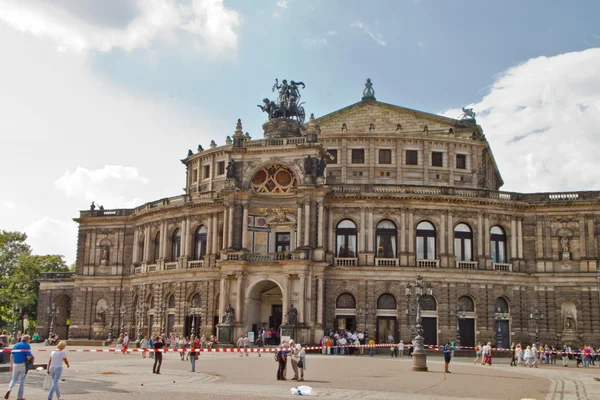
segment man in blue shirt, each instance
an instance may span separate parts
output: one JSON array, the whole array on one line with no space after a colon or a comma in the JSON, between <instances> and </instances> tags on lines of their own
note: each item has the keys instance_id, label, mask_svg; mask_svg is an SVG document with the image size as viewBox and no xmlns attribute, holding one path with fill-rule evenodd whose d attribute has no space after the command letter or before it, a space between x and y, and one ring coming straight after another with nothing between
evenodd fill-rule
<instances>
[{"instance_id":1,"label":"man in blue shirt","mask_svg":"<svg viewBox=\"0 0 600 400\"><path fill-rule=\"evenodd\" d=\"M447 342L443 347L442 345L442 352L444 356L445 366L444 364L445 372L446 373L450 373L449 368L449 364L451 360L451 358L454 352L454 347L450 345L451 344Z\"/></svg>"},{"instance_id":2,"label":"man in blue shirt","mask_svg":"<svg viewBox=\"0 0 600 400\"><path fill-rule=\"evenodd\" d=\"M30 335L24 335L19 343L15 344L12 350L10 360L10 369L12 372L12 378L7 391L3 399L8 399L12 389L18 381L19 382L18 399L24 399L24 391L26 376L26 364L32 357L30 344L29 346L30 339Z\"/></svg>"}]
</instances>

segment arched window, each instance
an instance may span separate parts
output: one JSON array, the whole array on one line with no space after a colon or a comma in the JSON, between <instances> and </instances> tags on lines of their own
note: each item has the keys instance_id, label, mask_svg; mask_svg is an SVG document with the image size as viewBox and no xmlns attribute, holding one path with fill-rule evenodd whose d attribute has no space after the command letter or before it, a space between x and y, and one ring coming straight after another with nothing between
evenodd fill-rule
<instances>
[{"instance_id":1,"label":"arched window","mask_svg":"<svg viewBox=\"0 0 600 400\"><path fill-rule=\"evenodd\" d=\"M199 308L201 305L201 300L200 293L199 295L198 293L194 295L191 301L192 307Z\"/></svg>"},{"instance_id":2,"label":"arched window","mask_svg":"<svg viewBox=\"0 0 600 400\"><path fill-rule=\"evenodd\" d=\"M172 238L171 257L171 261L177 261L181 254L181 232L179 228L177 228L173 233Z\"/></svg>"},{"instance_id":3,"label":"arched window","mask_svg":"<svg viewBox=\"0 0 600 400\"><path fill-rule=\"evenodd\" d=\"M150 297L148 302L149 306L150 309L154 309L155 306L154 297L152 296Z\"/></svg>"},{"instance_id":4,"label":"arched window","mask_svg":"<svg viewBox=\"0 0 600 400\"><path fill-rule=\"evenodd\" d=\"M383 294L378 298L377 303L377 309L394 309L394 311L397 307L397 303L396 300L394 296L388 293L384 294Z\"/></svg>"},{"instance_id":5,"label":"arched window","mask_svg":"<svg viewBox=\"0 0 600 400\"><path fill-rule=\"evenodd\" d=\"M202 225L202 226L198 227L195 232L194 239L194 260L202 260L206 253L207 239L207 231L206 227Z\"/></svg>"},{"instance_id":6,"label":"arched window","mask_svg":"<svg viewBox=\"0 0 600 400\"><path fill-rule=\"evenodd\" d=\"M493 226L490 231L490 238L491 246L490 246L492 262L499 263L506 263L506 236L504 230L498 226Z\"/></svg>"},{"instance_id":7,"label":"arched window","mask_svg":"<svg viewBox=\"0 0 600 400\"><path fill-rule=\"evenodd\" d=\"M154 237L153 261L155 262L159 259L160 249L160 233L162 232L157 232L155 238Z\"/></svg>"},{"instance_id":8,"label":"arched window","mask_svg":"<svg viewBox=\"0 0 600 400\"><path fill-rule=\"evenodd\" d=\"M396 258L397 238L397 230L396 226L392 221L388 220L384 220L377 223L376 236L377 258Z\"/></svg>"},{"instance_id":9,"label":"arched window","mask_svg":"<svg viewBox=\"0 0 600 400\"><path fill-rule=\"evenodd\" d=\"M135 261L145 261L145 241L143 235L140 239L138 247L138 260Z\"/></svg>"},{"instance_id":10,"label":"arched window","mask_svg":"<svg viewBox=\"0 0 600 400\"><path fill-rule=\"evenodd\" d=\"M473 252L473 234L469 226L463 223L460 223L455 227L454 232L454 247L455 257L457 261L471 261Z\"/></svg>"},{"instance_id":11,"label":"arched window","mask_svg":"<svg viewBox=\"0 0 600 400\"><path fill-rule=\"evenodd\" d=\"M338 296L338 297L336 301L336 308L345 309L355 309L356 307L356 303L355 299L353 295L349 293L343 293Z\"/></svg>"},{"instance_id":12,"label":"arched window","mask_svg":"<svg viewBox=\"0 0 600 400\"><path fill-rule=\"evenodd\" d=\"M507 300L501 297L500 297L496 299L495 311L499 313L509 313L509 306Z\"/></svg>"},{"instance_id":13,"label":"arched window","mask_svg":"<svg viewBox=\"0 0 600 400\"><path fill-rule=\"evenodd\" d=\"M431 295L424 295L426 296L422 296L419 300L419 304L422 311L436 311L437 309L437 303L435 298Z\"/></svg>"},{"instance_id":14,"label":"arched window","mask_svg":"<svg viewBox=\"0 0 600 400\"><path fill-rule=\"evenodd\" d=\"M167 303L167 307L170 309L175 308L175 297L172 293L168 298Z\"/></svg>"},{"instance_id":15,"label":"arched window","mask_svg":"<svg viewBox=\"0 0 600 400\"><path fill-rule=\"evenodd\" d=\"M428 259L432 260L436 258L436 234L435 227L430 222L425 221L418 223L416 233L417 239L416 246L416 251L417 259Z\"/></svg>"},{"instance_id":16,"label":"arched window","mask_svg":"<svg viewBox=\"0 0 600 400\"><path fill-rule=\"evenodd\" d=\"M469 312L473 312L475 311L475 307L474 302L472 298L468 296L463 296L459 298L459 304L465 311Z\"/></svg>"},{"instance_id":17,"label":"arched window","mask_svg":"<svg viewBox=\"0 0 600 400\"><path fill-rule=\"evenodd\" d=\"M338 223L336 230L336 241L337 257L346 257L353 258L357 257L357 249L356 245L357 239L357 232L356 225L350 220L343 220Z\"/></svg>"}]
</instances>

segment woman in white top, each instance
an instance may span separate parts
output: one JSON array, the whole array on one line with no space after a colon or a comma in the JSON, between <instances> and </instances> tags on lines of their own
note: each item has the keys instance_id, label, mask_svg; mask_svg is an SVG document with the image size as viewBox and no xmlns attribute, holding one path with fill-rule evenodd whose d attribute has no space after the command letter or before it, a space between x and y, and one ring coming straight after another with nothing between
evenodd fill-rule
<instances>
[{"instance_id":1,"label":"woman in white top","mask_svg":"<svg viewBox=\"0 0 600 400\"><path fill-rule=\"evenodd\" d=\"M149 343L147 339L143 336L142 335L142 339L140 343L140 347L142 350L142 357L145 358L146 358L146 353L148 349L149 345Z\"/></svg>"},{"instance_id":2,"label":"woman in white top","mask_svg":"<svg viewBox=\"0 0 600 400\"><path fill-rule=\"evenodd\" d=\"M530 346L527 346L527 347L524 352L525 366L533 367L534 355Z\"/></svg>"},{"instance_id":3,"label":"woman in white top","mask_svg":"<svg viewBox=\"0 0 600 400\"><path fill-rule=\"evenodd\" d=\"M401 358L403 357L404 349L404 344L402 340L400 340L400 342L398 344L398 351Z\"/></svg>"},{"instance_id":4,"label":"woman in white top","mask_svg":"<svg viewBox=\"0 0 600 400\"><path fill-rule=\"evenodd\" d=\"M52 379L52 384L48 396L48 400L52 400L54 393L56 393L58 399L60 397L60 392L59 388L58 383L62 374L63 368L62 366L63 362L70 368L70 365L67 359L66 352L65 354L64 350L66 346L66 341L60 341L57 346L56 350L51 353L49 361L48 360L47 370Z\"/></svg>"},{"instance_id":5,"label":"woman in white top","mask_svg":"<svg viewBox=\"0 0 600 400\"><path fill-rule=\"evenodd\" d=\"M297 357L298 355L298 363L297 365L300 372L300 377L297 379L300 381L304 381L304 371L306 368L306 355L305 351L300 344L296 344L296 351L298 352Z\"/></svg>"}]
</instances>

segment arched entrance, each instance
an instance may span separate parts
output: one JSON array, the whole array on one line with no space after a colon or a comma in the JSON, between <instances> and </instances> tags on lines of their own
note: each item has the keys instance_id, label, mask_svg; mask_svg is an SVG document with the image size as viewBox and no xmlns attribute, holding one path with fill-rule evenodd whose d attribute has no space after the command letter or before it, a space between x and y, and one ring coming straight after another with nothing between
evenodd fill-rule
<instances>
[{"instance_id":1,"label":"arched entrance","mask_svg":"<svg viewBox=\"0 0 600 400\"><path fill-rule=\"evenodd\" d=\"M60 339L67 339L70 323L71 305L71 301L70 297L66 295L62 295L55 300L56 310L56 314L53 332L57 334Z\"/></svg>"},{"instance_id":2,"label":"arched entrance","mask_svg":"<svg viewBox=\"0 0 600 400\"><path fill-rule=\"evenodd\" d=\"M257 282L248 292L246 300L247 307L246 330L249 332L254 332L254 337L257 338L260 331L263 327L267 332L267 344L274 345L279 344L280 327L282 323L283 305L283 298L282 291L278 284L269 280Z\"/></svg>"}]
</instances>

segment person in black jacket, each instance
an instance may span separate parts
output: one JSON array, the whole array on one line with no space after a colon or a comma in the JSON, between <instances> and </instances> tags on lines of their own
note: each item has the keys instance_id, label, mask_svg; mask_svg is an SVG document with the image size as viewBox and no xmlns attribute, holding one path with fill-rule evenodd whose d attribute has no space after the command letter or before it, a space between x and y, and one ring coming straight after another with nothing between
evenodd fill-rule
<instances>
[{"instance_id":1,"label":"person in black jacket","mask_svg":"<svg viewBox=\"0 0 600 400\"><path fill-rule=\"evenodd\" d=\"M157 336L154 341L155 361L153 367L153 373L160 374L160 369L162 364L163 356L163 355L162 351L164 347L164 343L161 338L160 336Z\"/></svg>"},{"instance_id":2,"label":"person in black jacket","mask_svg":"<svg viewBox=\"0 0 600 400\"><path fill-rule=\"evenodd\" d=\"M285 370L287 359L287 354L285 346L281 344L276 354L276 360L278 361L278 365L277 380L287 380L285 377Z\"/></svg>"}]
</instances>

